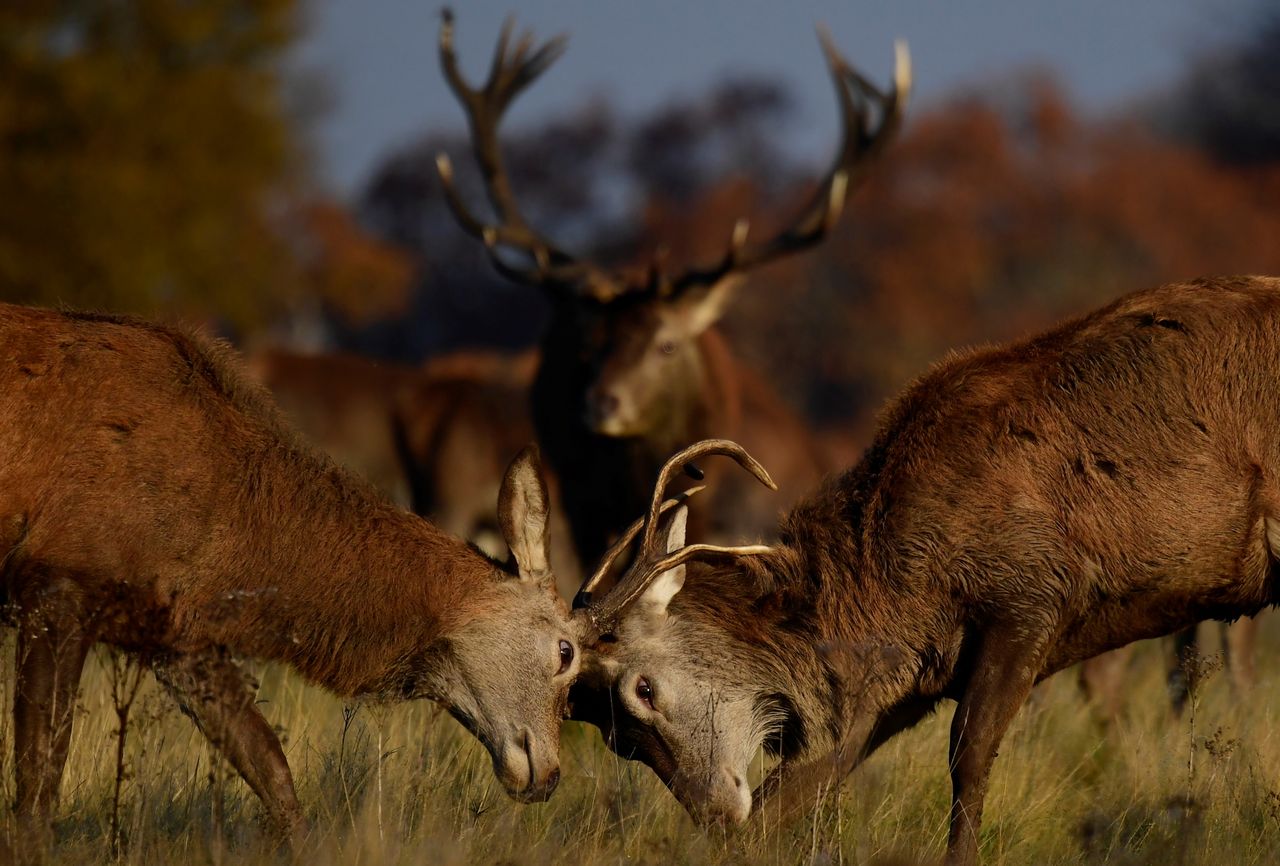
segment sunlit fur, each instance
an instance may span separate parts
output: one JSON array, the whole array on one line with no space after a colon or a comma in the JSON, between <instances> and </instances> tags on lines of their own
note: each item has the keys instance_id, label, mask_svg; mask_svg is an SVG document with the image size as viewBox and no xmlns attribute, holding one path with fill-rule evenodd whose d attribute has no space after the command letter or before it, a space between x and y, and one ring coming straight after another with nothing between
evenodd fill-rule
<instances>
[{"instance_id":1,"label":"sunlit fur","mask_svg":"<svg viewBox=\"0 0 1280 866\"><path fill-rule=\"evenodd\" d=\"M949 863L974 863L987 775L1004 731L1034 682L1082 659L1138 639L1166 634L1201 620L1253 614L1279 597L1275 551L1266 533L1280 511L1280 279L1254 277L1198 281L1141 292L1028 341L962 353L939 363L886 409L876 439L858 464L823 485L783 520L780 543L770 555L692 569L658 629L635 625L649 615L638 605L598 655L573 697L574 713L611 731L616 747L652 765L696 816L736 820L727 799L683 782L684 767L668 758L679 755L700 773L731 758L744 773L745 760L762 742L755 724L705 737L705 728L655 727L618 700L629 678L644 674L661 694L663 681L698 681L702 693L778 704L787 715L775 746L783 760L764 785L770 815L812 802L816 791L841 777L888 737L930 713L944 697L958 700L951 759L954 792ZM697 713L691 706L670 713L683 719Z\"/></svg>"},{"instance_id":2,"label":"sunlit fur","mask_svg":"<svg viewBox=\"0 0 1280 866\"><path fill-rule=\"evenodd\" d=\"M52 706L69 707L87 647L96 641L114 644L146 660L263 799L272 817L288 828L300 814L280 744L256 708L234 661L242 656L282 661L339 695L391 699L430 697L451 708L490 749L498 775L513 796L538 799L550 793L558 773L559 724L572 671L560 673L558 640L572 637L567 611L555 593L552 574L523 575L526 561L544 563L546 495L532 449L513 462L504 487L512 504L502 516L516 562L501 565L387 500L293 436L264 390L245 381L234 353L223 344L135 320L0 305L0 596L20 634L16 706L18 814L48 818L72 721Z\"/></svg>"}]
</instances>

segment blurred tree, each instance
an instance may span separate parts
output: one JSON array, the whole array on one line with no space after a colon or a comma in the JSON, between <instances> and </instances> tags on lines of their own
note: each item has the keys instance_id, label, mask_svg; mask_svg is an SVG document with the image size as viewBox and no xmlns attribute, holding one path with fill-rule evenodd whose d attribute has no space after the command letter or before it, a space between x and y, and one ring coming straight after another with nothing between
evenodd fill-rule
<instances>
[{"instance_id":1,"label":"blurred tree","mask_svg":"<svg viewBox=\"0 0 1280 866\"><path fill-rule=\"evenodd\" d=\"M1063 95L1039 74L1003 93L998 110L983 98L958 98L919 114L854 197L834 237L810 255L789 260L756 276L740 290L741 299L728 323L744 353L755 358L817 420L835 424L854 419L864 434L870 426L873 408L955 347L1022 336L1141 288L1200 275L1280 272L1280 161L1260 164L1246 171L1218 163L1199 150L1159 138L1149 129L1126 118L1089 122L1078 118Z\"/></svg>"},{"instance_id":2,"label":"blurred tree","mask_svg":"<svg viewBox=\"0 0 1280 866\"><path fill-rule=\"evenodd\" d=\"M222 318L240 327L257 323L301 282L292 241L282 222L288 220L292 168L300 154L283 105L282 57L295 34L295 0L127 0L20 0L0 5L0 297L6 300L98 307L152 314L162 310Z\"/></svg>"},{"instance_id":3,"label":"blurred tree","mask_svg":"<svg viewBox=\"0 0 1280 866\"><path fill-rule=\"evenodd\" d=\"M1194 63L1182 83L1169 95L1159 101L1154 112L1158 123L1170 129L1177 138L1204 149L1220 161L1241 165L1257 165L1280 160L1280 13L1273 8L1259 4L1256 20L1237 44L1200 58Z\"/></svg>"}]
</instances>

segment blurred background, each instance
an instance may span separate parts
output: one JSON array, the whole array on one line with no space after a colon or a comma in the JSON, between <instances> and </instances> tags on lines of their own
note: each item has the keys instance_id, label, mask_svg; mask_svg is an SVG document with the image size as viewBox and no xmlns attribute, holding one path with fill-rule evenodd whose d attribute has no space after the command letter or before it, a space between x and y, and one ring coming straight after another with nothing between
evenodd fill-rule
<instances>
[{"instance_id":1,"label":"blurred background","mask_svg":"<svg viewBox=\"0 0 1280 866\"><path fill-rule=\"evenodd\" d=\"M718 256L738 215L764 230L787 221L831 159L839 121L812 25L825 21L845 55L875 81L888 82L896 37L911 43L917 85L903 133L855 194L833 237L816 250L753 274L723 324L731 343L803 417L853 459L881 402L953 347L1018 336L1142 286L1201 275L1280 271L1280 11L1256 0L1130 0L1126 2L763 2L635 3L571 1L519 4L518 21L544 38L570 32L569 53L515 105L503 133L513 181L536 226L574 251L620 265L665 242L676 265ZM459 108L443 84L436 52L439 7L409 0L62 0L11 0L0 6L0 300L122 311L201 324L247 347L275 344L413 364L466 347L533 347L548 318L542 295L497 276L477 242L459 232L441 197L433 159L439 149L451 153L470 201L480 197ZM473 81L481 77L509 3L458 3L458 52Z\"/></svg>"}]
</instances>

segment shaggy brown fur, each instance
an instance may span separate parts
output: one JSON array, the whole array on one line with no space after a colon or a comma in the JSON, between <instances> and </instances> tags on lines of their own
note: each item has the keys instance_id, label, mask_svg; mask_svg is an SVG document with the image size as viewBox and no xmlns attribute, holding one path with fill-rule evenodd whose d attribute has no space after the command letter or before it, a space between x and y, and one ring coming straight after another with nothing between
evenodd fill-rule
<instances>
[{"instance_id":1,"label":"shaggy brown fur","mask_svg":"<svg viewBox=\"0 0 1280 866\"><path fill-rule=\"evenodd\" d=\"M1205 619L1233 619L1276 603L1280 502L1280 278L1251 277L1195 281L1141 292L1028 341L957 354L922 377L884 413L879 433L860 463L822 486L788 515L773 553L694 570L667 610L637 604L574 692L575 714L603 725L617 747L654 766L687 806L702 818L740 817L740 775L719 756L751 754L765 739L784 759L763 786L757 811L772 815L806 804L886 739L930 713L944 697L959 701L952 725L953 805L948 863L974 864L987 777L1002 735L1035 682L1076 662L1136 640L1167 634ZM733 717L735 702L749 704L761 722L746 734L712 724L668 723L693 717L678 703L686 699ZM656 710L639 708L631 693L642 675ZM679 691L683 681L701 683L695 698Z\"/></svg>"},{"instance_id":2,"label":"shaggy brown fur","mask_svg":"<svg viewBox=\"0 0 1280 866\"><path fill-rule=\"evenodd\" d=\"M566 608L556 597L545 551L546 497L533 451L520 455L508 471L506 522L519 576L419 518L397 508L364 483L299 441L262 388L245 382L233 352L221 343L135 320L0 305L0 588L18 631L18 680L15 699L18 814L35 825L46 824L53 808L72 721L71 709L86 651L97 640L123 648L147 662L287 829L300 827L300 812L282 751L233 662L238 655L285 662L337 694L395 698L430 697L443 703L484 741L513 797L544 797L556 783L559 720L573 667L561 665L562 643L572 647Z\"/></svg>"}]
</instances>

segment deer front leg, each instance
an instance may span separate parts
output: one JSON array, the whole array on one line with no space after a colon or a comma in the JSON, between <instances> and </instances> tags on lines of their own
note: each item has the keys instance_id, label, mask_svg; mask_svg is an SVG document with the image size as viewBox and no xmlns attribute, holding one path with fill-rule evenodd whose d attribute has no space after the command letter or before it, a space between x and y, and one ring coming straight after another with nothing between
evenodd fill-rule
<instances>
[{"instance_id":1,"label":"deer front leg","mask_svg":"<svg viewBox=\"0 0 1280 866\"><path fill-rule=\"evenodd\" d=\"M950 761L953 790L947 858L947 866L976 866L978 861L979 831L990 771L1003 736L1036 682L1051 635L1048 628L1039 631L1023 622L1020 628L1016 626L995 626L982 635L969 677L953 717L950 741Z\"/></svg>"},{"instance_id":2,"label":"deer front leg","mask_svg":"<svg viewBox=\"0 0 1280 866\"><path fill-rule=\"evenodd\" d=\"M20 845L37 847L49 833L73 725L75 700L90 640L78 619L78 611L73 598L48 596L18 614L15 697L14 703L16 814L24 839Z\"/></svg>"},{"instance_id":3,"label":"deer front leg","mask_svg":"<svg viewBox=\"0 0 1280 866\"><path fill-rule=\"evenodd\" d=\"M255 705L255 689L250 678L230 659L218 652L191 656L179 655L153 661L152 668L157 679L168 688L182 708L216 749L228 760L263 803L270 820L285 840L295 845L305 836L306 828L288 764L277 736Z\"/></svg>"}]
</instances>

